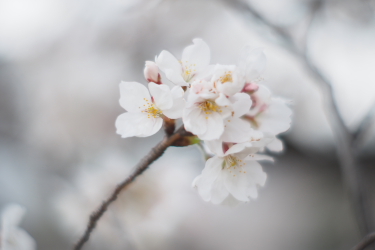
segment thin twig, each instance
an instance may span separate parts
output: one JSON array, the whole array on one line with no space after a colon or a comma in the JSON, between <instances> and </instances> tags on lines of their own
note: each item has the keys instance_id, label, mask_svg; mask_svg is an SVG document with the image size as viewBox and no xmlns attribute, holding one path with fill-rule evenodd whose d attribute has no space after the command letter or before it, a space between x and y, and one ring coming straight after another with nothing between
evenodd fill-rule
<instances>
[{"instance_id":1,"label":"thin twig","mask_svg":"<svg viewBox=\"0 0 375 250\"><path fill-rule=\"evenodd\" d=\"M82 249L83 245L89 240L90 235L95 227L97 223L102 216L108 208L109 205L116 200L121 191L125 188L131 183L149 167L149 165L159 158L165 151L168 147L172 145L176 140L180 138L184 130L183 125L173 134L171 136L167 136L150 151L136 166L133 171L123 182L119 183L109 198L104 201L98 209L91 214L90 219L86 228L85 232L76 244L73 249L78 250Z\"/></svg>"},{"instance_id":2,"label":"thin twig","mask_svg":"<svg viewBox=\"0 0 375 250\"><path fill-rule=\"evenodd\" d=\"M306 69L317 81L324 91L324 98L327 108L327 116L331 124L332 131L334 132L337 148L337 156L342 172L344 182L348 192L350 201L357 218L360 229L363 235L370 231L370 221L369 217L370 213L366 210L365 201L360 181L355 150L353 149L354 145L354 136L346 125L339 111L335 97L332 85L325 75L316 66L310 59L305 45L301 51L292 37L285 29L274 24L257 11L247 2L239 0L222 0L232 7L243 14L247 17L254 18L267 27L277 35L284 47L297 56L298 59L302 62ZM315 8L314 13L318 12ZM308 36L308 30L305 35Z\"/></svg>"},{"instance_id":3,"label":"thin twig","mask_svg":"<svg viewBox=\"0 0 375 250\"><path fill-rule=\"evenodd\" d=\"M371 233L367 235L363 238L361 242L354 247L353 246L352 250L363 250L372 243L375 242L375 232Z\"/></svg>"}]
</instances>

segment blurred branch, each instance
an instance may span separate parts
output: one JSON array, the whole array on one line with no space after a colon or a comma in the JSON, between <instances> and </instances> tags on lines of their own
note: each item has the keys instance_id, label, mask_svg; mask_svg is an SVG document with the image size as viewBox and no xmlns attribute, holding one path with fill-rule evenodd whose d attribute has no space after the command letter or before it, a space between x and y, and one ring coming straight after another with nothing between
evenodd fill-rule
<instances>
[{"instance_id":1,"label":"blurred branch","mask_svg":"<svg viewBox=\"0 0 375 250\"><path fill-rule=\"evenodd\" d=\"M371 233L365 236L360 243L353 248L351 249L354 250L363 250L372 243L375 242L375 232L374 232L372 233Z\"/></svg>"},{"instance_id":2,"label":"blurred branch","mask_svg":"<svg viewBox=\"0 0 375 250\"><path fill-rule=\"evenodd\" d=\"M368 233L370 229L369 213L366 209L365 201L360 181L359 170L357 164L356 151L354 148L355 137L350 131L346 125L339 111L336 101L332 85L328 79L311 60L308 55L307 41L310 29L315 15L321 7L321 0L314 1L311 6L311 10L303 43L301 50L297 43L286 29L271 22L260 13L252 7L250 3L239 0L221 0L242 14L247 18L255 19L273 32L280 40L282 45L297 57L305 67L309 74L316 79L323 90L324 100L328 108L326 114L331 125L331 128L335 136L337 152L337 157L340 165L344 183L349 195L350 202L356 215L357 220L362 234ZM364 129L367 130L368 125L363 125Z\"/></svg>"},{"instance_id":3,"label":"blurred branch","mask_svg":"<svg viewBox=\"0 0 375 250\"><path fill-rule=\"evenodd\" d=\"M353 141L353 147L358 150L363 146L365 139L371 130L371 129L375 122L375 101L367 114L360 124L358 128L354 133L353 136L354 136Z\"/></svg>"},{"instance_id":4,"label":"blurred branch","mask_svg":"<svg viewBox=\"0 0 375 250\"><path fill-rule=\"evenodd\" d=\"M130 184L149 167L149 165L162 156L166 149L170 146L177 140L183 136L186 131L182 125L176 132L169 136L168 135L149 152L136 166L133 171L124 181L117 185L116 189L114 190L109 198L103 202L99 208L91 214L88 224L84 233L74 247L74 250L78 250L82 249L83 245L89 240L90 235L96 226L97 223L102 216L108 208L111 203L115 201L122 190L123 190Z\"/></svg>"}]
</instances>

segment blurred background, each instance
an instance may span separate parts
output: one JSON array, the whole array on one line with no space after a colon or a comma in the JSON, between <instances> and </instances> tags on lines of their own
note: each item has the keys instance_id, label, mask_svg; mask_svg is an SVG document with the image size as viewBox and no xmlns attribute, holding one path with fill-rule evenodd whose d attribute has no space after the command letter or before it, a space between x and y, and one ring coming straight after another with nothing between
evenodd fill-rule
<instances>
[{"instance_id":1,"label":"blurred background","mask_svg":"<svg viewBox=\"0 0 375 250\"><path fill-rule=\"evenodd\" d=\"M246 45L264 48L269 63L263 79L274 94L289 99L294 113L292 127L282 138L285 144L284 153L275 156L275 164L263 164L268 179L257 200L234 208L206 204L191 186L192 181L204 168L204 161L197 147L171 148L119 198L99 223L85 249L106 249L198 249L316 250L349 249L361 239L361 234L343 184L338 158L335 152L334 128L328 120L334 116L326 106L326 94L300 59L277 31L286 31L297 48L307 51L310 59L330 81L340 114L350 131L356 131L365 117L371 124L371 110L375 110L375 0L369 0L232 0L79 0L0 0L0 208L11 202L26 206L27 213L21 225L35 239L39 250L70 249L85 228L89 215L119 182L124 179L132 168L163 136L162 131L153 137L121 139L115 132L114 119L124 111L118 104L120 80L146 83L143 76L144 60L151 60L165 48L180 57L183 48L191 43L193 38L203 38L211 48L212 63L235 64L242 48ZM370 224L375 222L375 126L370 126L356 152L361 179L365 192ZM268 22L264 22L242 6L249 6Z\"/></svg>"}]
</instances>

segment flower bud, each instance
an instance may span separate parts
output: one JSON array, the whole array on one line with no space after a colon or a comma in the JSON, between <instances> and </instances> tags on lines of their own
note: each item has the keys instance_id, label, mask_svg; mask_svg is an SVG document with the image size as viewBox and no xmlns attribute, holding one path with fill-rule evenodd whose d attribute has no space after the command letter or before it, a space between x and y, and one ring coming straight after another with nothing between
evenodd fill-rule
<instances>
[{"instance_id":1,"label":"flower bud","mask_svg":"<svg viewBox=\"0 0 375 250\"><path fill-rule=\"evenodd\" d=\"M246 83L242 91L243 92L251 94L255 92L259 89L259 86L255 83Z\"/></svg>"},{"instance_id":2,"label":"flower bud","mask_svg":"<svg viewBox=\"0 0 375 250\"><path fill-rule=\"evenodd\" d=\"M157 84L162 84L161 78L160 74L159 69L156 63L152 61L146 61L144 72L144 75L148 82L153 82Z\"/></svg>"}]
</instances>

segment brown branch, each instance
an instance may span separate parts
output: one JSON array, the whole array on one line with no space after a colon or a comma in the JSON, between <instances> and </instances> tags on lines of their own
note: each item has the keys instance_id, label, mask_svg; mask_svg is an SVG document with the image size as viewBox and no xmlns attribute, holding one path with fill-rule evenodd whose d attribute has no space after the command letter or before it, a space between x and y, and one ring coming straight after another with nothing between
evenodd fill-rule
<instances>
[{"instance_id":1,"label":"brown branch","mask_svg":"<svg viewBox=\"0 0 375 250\"><path fill-rule=\"evenodd\" d=\"M328 79L310 59L308 56L306 45L301 50L291 35L286 29L271 22L251 6L250 3L239 0L222 0L248 18L255 19L273 32L279 39L282 45L297 57L303 64L308 72L313 76L324 91L324 100L328 109L326 114L330 123L335 137L337 149L337 157L340 165L344 183L349 195L350 202L356 215L359 227L363 235L369 232L371 228L370 212L366 210L365 199L360 181L360 175L358 167L355 138L344 122L337 105L332 85ZM312 22L310 22L305 35L307 37ZM318 2L316 6L321 6ZM317 9L313 11L316 13Z\"/></svg>"},{"instance_id":2,"label":"brown branch","mask_svg":"<svg viewBox=\"0 0 375 250\"><path fill-rule=\"evenodd\" d=\"M367 235L363 238L361 242L351 249L354 250L363 250L368 246L374 242L375 242L375 232L374 232L372 233L371 233Z\"/></svg>"},{"instance_id":3,"label":"brown branch","mask_svg":"<svg viewBox=\"0 0 375 250\"><path fill-rule=\"evenodd\" d=\"M88 224L84 233L76 244L73 249L78 250L82 249L83 245L89 240L90 235L96 226L97 223L102 216L108 208L109 205L116 200L121 191L125 188L131 183L149 167L149 165L162 156L166 149L170 146L177 140L178 140L185 131L182 125L173 135L167 136L150 151L136 166L131 174L122 182L118 184L116 188L112 193L110 197L104 201L98 209L91 214Z\"/></svg>"}]
</instances>

